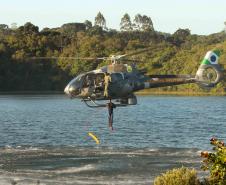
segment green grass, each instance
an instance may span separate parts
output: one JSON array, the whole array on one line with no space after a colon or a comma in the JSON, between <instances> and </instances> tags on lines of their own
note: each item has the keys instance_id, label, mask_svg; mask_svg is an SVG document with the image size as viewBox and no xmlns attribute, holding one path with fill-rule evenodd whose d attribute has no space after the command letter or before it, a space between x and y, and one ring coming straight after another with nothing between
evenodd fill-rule
<instances>
[{"instance_id":1,"label":"green grass","mask_svg":"<svg viewBox=\"0 0 226 185\"><path fill-rule=\"evenodd\" d=\"M171 91L155 90L143 90L135 93L138 95L170 95L187 96L226 96L226 92L204 92L188 91Z\"/></svg>"}]
</instances>

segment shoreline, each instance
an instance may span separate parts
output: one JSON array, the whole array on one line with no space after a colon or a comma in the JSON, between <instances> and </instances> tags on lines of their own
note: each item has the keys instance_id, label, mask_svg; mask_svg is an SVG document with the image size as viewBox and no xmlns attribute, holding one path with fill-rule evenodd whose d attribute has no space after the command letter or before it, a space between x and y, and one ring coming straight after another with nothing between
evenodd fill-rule
<instances>
[{"instance_id":1,"label":"shoreline","mask_svg":"<svg viewBox=\"0 0 226 185\"><path fill-rule=\"evenodd\" d=\"M203 92L197 92L179 91L154 91L142 90L144 91L135 92L135 95L145 96L152 95L157 95L155 96L162 95L166 95L187 96L226 96L226 92L221 93ZM2 91L4 92L0 92L0 95L52 95L50 94L57 95L62 95L65 93L62 91Z\"/></svg>"},{"instance_id":2,"label":"shoreline","mask_svg":"<svg viewBox=\"0 0 226 185\"><path fill-rule=\"evenodd\" d=\"M145 95L143 96L148 95L169 95L186 96L226 96L226 92L220 93L204 92L196 92L180 91L149 91L145 90L147 91L142 91L134 93L137 95Z\"/></svg>"},{"instance_id":3,"label":"shoreline","mask_svg":"<svg viewBox=\"0 0 226 185\"><path fill-rule=\"evenodd\" d=\"M48 95L55 94L53 95L57 94L55 95L60 94L58 95L62 94L63 96L64 92L62 91L9 91L1 92L0 90L0 95Z\"/></svg>"}]
</instances>

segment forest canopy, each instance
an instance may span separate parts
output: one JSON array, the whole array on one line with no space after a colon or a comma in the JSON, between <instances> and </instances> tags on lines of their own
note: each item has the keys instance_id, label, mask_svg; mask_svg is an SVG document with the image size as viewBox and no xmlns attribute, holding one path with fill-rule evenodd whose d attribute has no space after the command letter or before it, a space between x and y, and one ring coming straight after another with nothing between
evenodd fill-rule
<instances>
[{"instance_id":1,"label":"forest canopy","mask_svg":"<svg viewBox=\"0 0 226 185\"><path fill-rule=\"evenodd\" d=\"M146 68L149 74L195 74L200 62L208 50L219 49L222 55L220 59L220 63L226 61L226 32L219 30L219 33L212 34L207 36L191 34L191 31L187 28L183 29L179 28L176 32L172 34L156 31L151 18L145 15L137 14L133 19L126 13L123 15L119 24L120 30L111 29L107 27L107 21L102 13L98 12L93 25L90 20L85 20L84 23L68 23L56 28L43 28L41 31L38 26L28 22L21 26L17 27L15 23L10 26L5 24L0 24L0 91L62 91L65 86L72 77L84 72L95 69L107 62L95 60L91 61L68 60L64 59L56 60L52 59L44 60L41 59L35 60L31 57L99 57L108 56L112 54L123 54L145 48L151 48L146 52L136 56L136 60L142 60L143 62L136 64L141 68ZM200 91L201 89L194 85L185 85L176 87L164 88L162 90L172 90L177 91L187 89L194 91ZM223 92L225 89L225 82L219 84L212 92Z\"/></svg>"}]
</instances>

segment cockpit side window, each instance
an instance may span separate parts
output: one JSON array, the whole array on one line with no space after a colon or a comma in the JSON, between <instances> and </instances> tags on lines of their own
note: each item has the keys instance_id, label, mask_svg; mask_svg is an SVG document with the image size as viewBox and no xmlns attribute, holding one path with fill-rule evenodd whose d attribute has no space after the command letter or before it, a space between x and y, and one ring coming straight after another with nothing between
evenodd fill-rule
<instances>
[{"instance_id":1,"label":"cockpit side window","mask_svg":"<svg viewBox=\"0 0 226 185\"><path fill-rule=\"evenodd\" d=\"M104 73L98 73L96 74L95 75L95 79L94 83L95 81L95 86L99 87L102 86L103 86L104 82Z\"/></svg>"},{"instance_id":2,"label":"cockpit side window","mask_svg":"<svg viewBox=\"0 0 226 185\"><path fill-rule=\"evenodd\" d=\"M93 74L86 74L83 78L82 86L83 88L92 87L96 88L101 87L101 88L104 87L104 75L105 77L104 73L95 73L97 74L91 73Z\"/></svg>"},{"instance_id":3,"label":"cockpit side window","mask_svg":"<svg viewBox=\"0 0 226 185\"><path fill-rule=\"evenodd\" d=\"M85 87L83 88L94 86L95 76L95 74L88 74L84 76L84 78L82 87Z\"/></svg>"}]
</instances>

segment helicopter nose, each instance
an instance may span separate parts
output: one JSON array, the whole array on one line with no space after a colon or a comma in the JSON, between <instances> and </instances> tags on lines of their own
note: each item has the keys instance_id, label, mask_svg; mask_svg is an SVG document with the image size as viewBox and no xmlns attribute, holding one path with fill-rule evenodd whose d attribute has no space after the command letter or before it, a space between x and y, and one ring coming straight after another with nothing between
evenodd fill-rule
<instances>
[{"instance_id":1,"label":"helicopter nose","mask_svg":"<svg viewBox=\"0 0 226 185\"><path fill-rule=\"evenodd\" d=\"M71 95L74 91L75 93L76 88L73 88L75 87L71 85L68 90L69 90L69 92Z\"/></svg>"},{"instance_id":2,"label":"helicopter nose","mask_svg":"<svg viewBox=\"0 0 226 185\"><path fill-rule=\"evenodd\" d=\"M78 94L76 93L77 91L75 87L71 85L67 85L64 90L65 94L66 94L71 97L74 95Z\"/></svg>"},{"instance_id":3,"label":"helicopter nose","mask_svg":"<svg viewBox=\"0 0 226 185\"><path fill-rule=\"evenodd\" d=\"M69 85L67 85L64 90L64 93L68 95L69 95Z\"/></svg>"}]
</instances>

